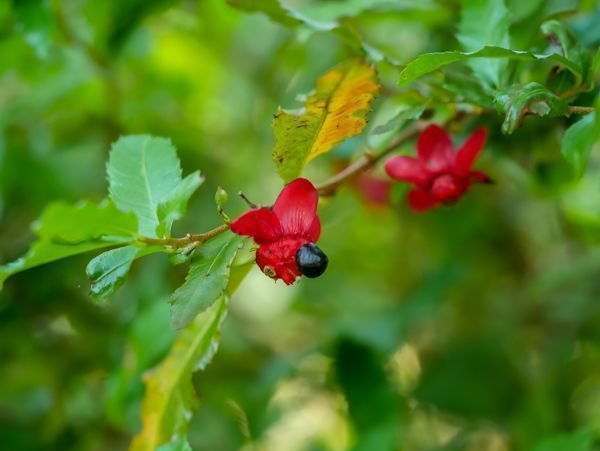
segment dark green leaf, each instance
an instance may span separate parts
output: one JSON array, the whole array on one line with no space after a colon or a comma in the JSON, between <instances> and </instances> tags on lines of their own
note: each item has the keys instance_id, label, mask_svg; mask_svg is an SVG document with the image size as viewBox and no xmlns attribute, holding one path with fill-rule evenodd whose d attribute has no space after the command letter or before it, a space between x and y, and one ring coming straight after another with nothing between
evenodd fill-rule
<instances>
[{"instance_id":1,"label":"dark green leaf","mask_svg":"<svg viewBox=\"0 0 600 451\"><path fill-rule=\"evenodd\" d=\"M509 15L503 0L462 0L461 18L457 37L465 51L474 52L487 46L493 46L505 48L510 48L509 25ZM502 77L506 72L507 61L503 60L476 60L469 61L469 65L482 80L492 86L501 86Z\"/></svg>"},{"instance_id":2,"label":"dark green leaf","mask_svg":"<svg viewBox=\"0 0 600 451\"><path fill-rule=\"evenodd\" d=\"M64 258L93 250L130 242L134 240L136 228L135 216L118 211L111 202L106 201L98 205L88 202L83 202L73 206L59 202L49 205L33 227L38 237L36 241L25 256L15 261L0 267L0 287L5 279L9 276L20 271Z\"/></svg>"},{"instance_id":3,"label":"dark green leaf","mask_svg":"<svg viewBox=\"0 0 600 451\"><path fill-rule=\"evenodd\" d=\"M173 294L170 300L172 304L171 313L171 323L174 328L179 329L185 326L196 316L214 303L224 293L228 283L232 263L245 238L229 232L224 232L203 245L195 254L185 281Z\"/></svg>"},{"instance_id":4,"label":"dark green leaf","mask_svg":"<svg viewBox=\"0 0 600 451\"><path fill-rule=\"evenodd\" d=\"M597 113L592 113L587 115L569 127L564 134L561 145L561 152L565 158L573 167L578 176L582 175L584 171L590 154L594 145L600 141L600 120L597 118L600 117Z\"/></svg>"},{"instance_id":5,"label":"dark green leaf","mask_svg":"<svg viewBox=\"0 0 600 451\"><path fill-rule=\"evenodd\" d=\"M545 117L545 116L552 117L568 114L568 104L539 83L530 83L523 86L514 86L507 90L498 92L494 100L497 108L500 113L506 115L501 130L506 134L511 134L514 130L520 126L525 116L529 114Z\"/></svg>"},{"instance_id":6,"label":"dark green leaf","mask_svg":"<svg viewBox=\"0 0 600 451\"><path fill-rule=\"evenodd\" d=\"M407 64L400 74L399 81L399 86L403 87L423 76L452 63L467 61L474 58L505 58L528 61L545 60L564 67L571 71L577 80L581 81L582 77L581 69L578 65L558 54L554 53L546 55L540 55L534 54L524 51L515 51L504 48L488 46L473 52L465 52L453 51L422 54L412 61Z\"/></svg>"},{"instance_id":7,"label":"dark green leaf","mask_svg":"<svg viewBox=\"0 0 600 451\"><path fill-rule=\"evenodd\" d=\"M162 236L169 236L171 221L179 217L189 197L201 182L198 173L191 174L182 182L180 165L175 149L169 140L145 135L121 137L112 147L107 168L110 196L120 210L134 213L138 219L138 230L140 234L150 237L157 237L160 231Z\"/></svg>"},{"instance_id":8,"label":"dark green leaf","mask_svg":"<svg viewBox=\"0 0 600 451\"><path fill-rule=\"evenodd\" d=\"M337 347L335 354L335 368L336 376L345 396L349 411L358 433L358 442L353 449L368 451L375 450L393 449L398 440L399 425L404 409L404 403L391 387L384 370L384 362L379 359L369 347L351 340L343 340ZM372 414L377 411L377 415Z\"/></svg>"},{"instance_id":9,"label":"dark green leaf","mask_svg":"<svg viewBox=\"0 0 600 451\"><path fill-rule=\"evenodd\" d=\"M92 281L91 290L92 296L99 298L105 298L111 295L121 286L125 279L134 260L143 256L162 251L163 247L143 247L125 246L119 248L110 250L99 255L90 261L86 268L87 277Z\"/></svg>"}]
</instances>

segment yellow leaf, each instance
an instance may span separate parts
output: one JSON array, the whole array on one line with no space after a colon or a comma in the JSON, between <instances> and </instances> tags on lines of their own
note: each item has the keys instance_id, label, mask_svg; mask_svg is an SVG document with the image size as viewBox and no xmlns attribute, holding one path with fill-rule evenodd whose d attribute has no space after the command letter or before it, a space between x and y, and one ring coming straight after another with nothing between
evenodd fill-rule
<instances>
[{"instance_id":1,"label":"yellow leaf","mask_svg":"<svg viewBox=\"0 0 600 451\"><path fill-rule=\"evenodd\" d=\"M361 133L366 123L366 118L371 102L379 90L375 71L372 66L361 60L352 60L335 67L323 75L317 82L315 91L307 98L304 108L299 115L280 109L276 114L272 124L276 140L273 159L281 176L286 182L298 177L307 163L319 155L327 152L347 138Z\"/></svg>"},{"instance_id":2,"label":"yellow leaf","mask_svg":"<svg viewBox=\"0 0 600 451\"><path fill-rule=\"evenodd\" d=\"M145 377L146 391L142 405L142 429L131 443L130 451L154 451L162 445L181 439L185 435L196 401L191 381L193 371L204 368L210 361L216 350L219 340L219 331L227 310L227 296L223 295L217 302L200 314L182 330L166 358Z\"/></svg>"}]
</instances>

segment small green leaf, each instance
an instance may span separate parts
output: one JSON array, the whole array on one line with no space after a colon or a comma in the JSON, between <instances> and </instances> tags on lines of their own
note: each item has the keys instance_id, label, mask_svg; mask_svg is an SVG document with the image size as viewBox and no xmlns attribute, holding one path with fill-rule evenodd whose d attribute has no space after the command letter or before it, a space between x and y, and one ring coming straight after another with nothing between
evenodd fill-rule
<instances>
[{"instance_id":1,"label":"small green leaf","mask_svg":"<svg viewBox=\"0 0 600 451\"><path fill-rule=\"evenodd\" d=\"M48 206L33 227L38 239L24 257L0 267L0 289L4 280L12 274L40 265L93 250L133 242L137 228L135 216L118 211L111 202L106 201L98 205L88 202L83 202L73 205L57 202Z\"/></svg>"},{"instance_id":2,"label":"small green leaf","mask_svg":"<svg viewBox=\"0 0 600 451\"><path fill-rule=\"evenodd\" d=\"M205 368L216 352L219 341L219 332L226 315L228 299L223 293L202 313L196 316L179 335L165 359L145 377L146 391L142 405L142 428L131 444L130 451L154 451L162 445L177 443L185 435L192 411L196 403L191 377L193 372Z\"/></svg>"},{"instance_id":3,"label":"small green leaf","mask_svg":"<svg viewBox=\"0 0 600 451\"><path fill-rule=\"evenodd\" d=\"M466 52L476 51L487 46L495 46L505 48L510 48L509 23L509 15L503 0L462 0L461 18L457 37ZM468 62L470 66L480 78L491 86L497 87L501 85L502 77L506 72L507 61L503 60L476 60Z\"/></svg>"},{"instance_id":4,"label":"small green leaf","mask_svg":"<svg viewBox=\"0 0 600 451\"><path fill-rule=\"evenodd\" d=\"M594 438L594 434L590 431L575 431L577 432L559 434L544 438L539 442L535 448L535 451L591 451L593 446Z\"/></svg>"},{"instance_id":5,"label":"small green leaf","mask_svg":"<svg viewBox=\"0 0 600 451\"><path fill-rule=\"evenodd\" d=\"M181 219L185 214L189 200L198 188L204 182L204 178L199 171L195 171L184 178L158 207L158 217L159 221L158 236L170 236L172 226L175 221Z\"/></svg>"},{"instance_id":6,"label":"small green leaf","mask_svg":"<svg viewBox=\"0 0 600 451\"><path fill-rule=\"evenodd\" d=\"M107 168L110 195L117 207L124 212L133 212L138 219L138 230L140 234L150 237L158 237L158 227L164 233L168 232L166 224L161 224L161 218L158 211L159 205L170 200L176 190L184 191L198 175L194 175L186 182L185 187L181 189L181 167L174 148L169 140L145 135L121 137L112 147Z\"/></svg>"},{"instance_id":7,"label":"small green leaf","mask_svg":"<svg viewBox=\"0 0 600 451\"><path fill-rule=\"evenodd\" d=\"M399 78L399 86L403 87L417 79L452 63L467 61L474 58L504 58L528 61L545 60L564 67L572 72L579 84L582 79L581 67L571 61L556 53L552 53L547 55L540 55L534 54L524 51L515 51L504 48L487 46L479 50L471 52L462 52L456 51L429 53L423 54L407 64L401 72Z\"/></svg>"},{"instance_id":8,"label":"small green leaf","mask_svg":"<svg viewBox=\"0 0 600 451\"><path fill-rule=\"evenodd\" d=\"M498 92L494 100L497 108L501 114L505 114L505 118L502 126L503 133L510 134L521 125L523 119L527 114L531 114L543 117L547 116L552 117L568 114L568 104L539 83L528 83L527 85L521 86L514 86L507 90Z\"/></svg>"},{"instance_id":9,"label":"small green leaf","mask_svg":"<svg viewBox=\"0 0 600 451\"><path fill-rule=\"evenodd\" d=\"M92 281L91 290L91 295L96 298L105 298L113 294L123 283L127 275L134 260L143 256L163 251L163 247L143 247L125 246L119 248L110 250L99 255L90 261L86 268L86 276Z\"/></svg>"},{"instance_id":10,"label":"small green leaf","mask_svg":"<svg viewBox=\"0 0 600 451\"><path fill-rule=\"evenodd\" d=\"M600 141L600 122L598 113L593 113L587 115L570 126L566 131L563 137L561 145L561 152L565 158L574 168L577 176L581 176L585 169L590 154L595 144Z\"/></svg>"},{"instance_id":11,"label":"small green leaf","mask_svg":"<svg viewBox=\"0 0 600 451\"><path fill-rule=\"evenodd\" d=\"M195 252L186 280L171 296L170 301L172 305L171 312L171 324L176 329L180 329L190 322L197 315L213 304L225 291L229 280L231 265L238 251L246 239L227 231L210 240Z\"/></svg>"}]
</instances>

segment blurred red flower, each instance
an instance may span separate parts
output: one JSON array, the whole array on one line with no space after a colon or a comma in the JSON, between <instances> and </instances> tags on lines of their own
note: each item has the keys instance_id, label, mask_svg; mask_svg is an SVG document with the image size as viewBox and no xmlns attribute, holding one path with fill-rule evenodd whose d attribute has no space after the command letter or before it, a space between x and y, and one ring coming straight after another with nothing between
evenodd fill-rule
<instances>
[{"instance_id":1,"label":"blurred red flower","mask_svg":"<svg viewBox=\"0 0 600 451\"><path fill-rule=\"evenodd\" d=\"M417 147L418 159L406 156L396 156L388 159L385 165L385 169L389 176L397 180L410 183L414 186L408 193L407 198L409 204L414 211L421 212L443 204L452 204L458 201L473 183L491 183L490 178L482 172L470 170L473 164L484 146L486 139L486 129L480 128L473 132L458 151L454 150L453 145L446 131L437 125L430 125L423 131L418 140Z\"/></svg>"},{"instance_id":2,"label":"blurred red flower","mask_svg":"<svg viewBox=\"0 0 600 451\"><path fill-rule=\"evenodd\" d=\"M256 263L266 275L276 280L280 279L290 286L302 273L308 277L317 277L323 273L328 263L325 254L314 244L320 236L321 228L319 217L317 216L318 192L311 182L300 177L286 185L279 195L273 206L251 209L229 224L231 229L236 234L252 237L259 246L256 255Z\"/></svg>"}]
</instances>

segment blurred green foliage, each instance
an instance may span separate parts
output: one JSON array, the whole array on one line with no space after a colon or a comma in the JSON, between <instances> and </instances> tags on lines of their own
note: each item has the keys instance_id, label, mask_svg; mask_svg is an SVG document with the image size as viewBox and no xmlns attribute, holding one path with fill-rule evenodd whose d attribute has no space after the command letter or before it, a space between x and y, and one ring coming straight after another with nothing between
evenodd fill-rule
<instances>
[{"instance_id":1,"label":"blurred green foliage","mask_svg":"<svg viewBox=\"0 0 600 451\"><path fill-rule=\"evenodd\" d=\"M205 231L221 223L213 202L217 185L268 205L282 187L271 159L273 140L270 122L278 106L297 106L296 95L310 91L318 77L334 65L363 53L376 62L383 93L371 114L369 130L314 163L305 173L314 182L325 180L368 144L376 150L384 147L403 124L419 116L441 122L459 111L462 119L449 126L459 142L476 126L486 126L491 137L478 165L494 179L495 185L474 188L459 204L422 215L411 214L404 201L404 185L393 186L391 207L369 204L357 185L348 185L320 203L323 232L320 244L331 264L325 276L289 287L274 283L253 267L230 301L219 350L209 368L192 376L200 404L187 429L190 446L199 450L347 450L587 451L599 448L600 425L600 155L594 148L598 114L569 118L551 105L558 96L577 106L593 107L599 74L600 2L593 0L507 0L505 7L496 5L493 22L509 26L510 40L492 34L464 47L465 35L489 26L484 12L476 28L461 25L461 1L303 0L278 1L75 0L0 0L0 262L9 262L24 254L35 235L29 227L49 202L88 199L94 205L106 197L105 167L110 146L120 135L141 134L169 137L178 151L185 175L199 169L207 179L191 200L186 217L174 225L174 236ZM153 255L133 264L123 287L107 301L93 301L84 269L91 256L86 254L19 273L6 281L0 295L0 448L10 450L124 450L139 429L144 373L163 360L177 335L170 327L168 296L185 281L186 265L171 266L166 255ZM506 135L502 134L503 116L494 110L495 87L514 93L532 83L542 84L545 114L532 115L524 98ZM461 51L475 51L477 46L506 46L527 56L499 60L471 59L468 65ZM436 63L398 87L403 68L417 57ZM232 197L225 209L233 218L245 209L244 203ZM424 53L449 51L448 67ZM167 445L168 449L186 449L182 442ZM411 153L415 143L407 143L400 152ZM387 124L383 134L369 132ZM475 8L486 2L465 1ZM379 167L372 176L385 177Z\"/></svg>"}]
</instances>

